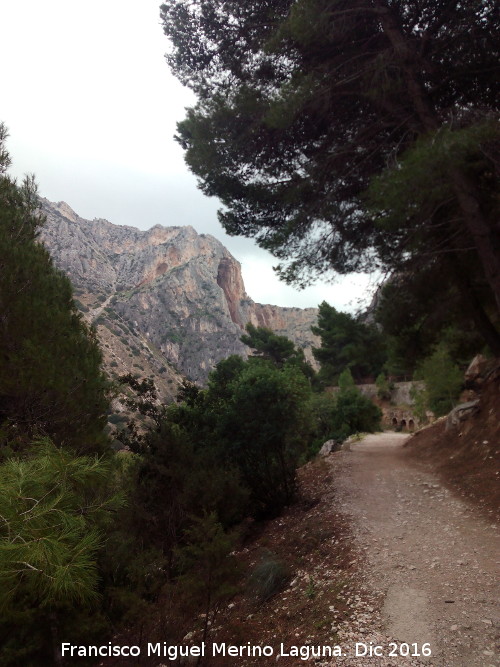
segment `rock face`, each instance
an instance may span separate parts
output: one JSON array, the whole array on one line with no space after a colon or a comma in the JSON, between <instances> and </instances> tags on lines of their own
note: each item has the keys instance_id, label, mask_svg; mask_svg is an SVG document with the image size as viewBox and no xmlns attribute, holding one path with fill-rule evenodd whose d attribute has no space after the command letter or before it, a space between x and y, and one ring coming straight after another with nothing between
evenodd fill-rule
<instances>
[{"instance_id":1,"label":"rock face","mask_svg":"<svg viewBox=\"0 0 500 667\"><path fill-rule=\"evenodd\" d=\"M218 361L232 354L248 355L249 350L239 339L247 322L270 328L280 335L286 335L304 350L307 358L312 360L311 345L319 346L319 340L309 331L317 318L317 309L284 308L256 303L246 294L239 264L223 245L210 235L199 234L191 227L163 227L158 225L146 231L127 226L119 226L102 219L90 221L80 218L65 202L53 203L43 199L43 211L48 218L41 237L58 267L68 274L74 286L76 297L85 317L96 324L100 338L104 342L106 363L120 372L129 369L123 357L132 358L139 371L157 373L162 369L167 385L176 384L175 369L195 382L204 383L208 374Z\"/></svg>"},{"instance_id":2,"label":"rock face","mask_svg":"<svg viewBox=\"0 0 500 667\"><path fill-rule=\"evenodd\" d=\"M460 404L453 408L447 416L445 430L447 431L452 429L459 425L461 421L468 419L472 415L476 414L479 410L480 399L475 400Z\"/></svg>"}]
</instances>

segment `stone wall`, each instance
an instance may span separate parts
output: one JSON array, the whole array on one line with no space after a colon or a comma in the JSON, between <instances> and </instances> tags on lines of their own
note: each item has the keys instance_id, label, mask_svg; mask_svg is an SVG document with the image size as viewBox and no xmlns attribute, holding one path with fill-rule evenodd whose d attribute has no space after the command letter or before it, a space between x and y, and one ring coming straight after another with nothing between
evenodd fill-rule
<instances>
[{"instance_id":1,"label":"stone wall","mask_svg":"<svg viewBox=\"0 0 500 667\"><path fill-rule=\"evenodd\" d=\"M359 391L368 398L374 401L381 409L383 414L382 421L383 427L387 429L395 429L403 431L412 431L419 428L422 424L421 420L414 414L412 409L414 402L410 393L413 386L421 390L424 386L423 382L395 382L389 401L389 405L378 398L378 388L375 383L360 384L356 385ZM434 416L431 412L426 415L428 421L432 421ZM335 393L340 389L337 387L330 387L328 390Z\"/></svg>"}]
</instances>

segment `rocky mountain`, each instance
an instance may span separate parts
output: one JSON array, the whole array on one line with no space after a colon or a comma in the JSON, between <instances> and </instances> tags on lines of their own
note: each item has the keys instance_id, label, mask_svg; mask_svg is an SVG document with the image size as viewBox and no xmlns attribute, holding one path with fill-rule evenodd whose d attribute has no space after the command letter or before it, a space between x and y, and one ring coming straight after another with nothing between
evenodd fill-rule
<instances>
[{"instance_id":1,"label":"rocky mountain","mask_svg":"<svg viewBox=\"0 0 500 667\"><path fill-rule=\"evenodd\" d=\"M209 372L217 362L231 354L247 355L249 351L239 339L247 322L270 328L280 335L285 335L303 348L307 358L312 360L311 347L320 343L310 330L317 317L317 309L286 308L255 303L245 292L240 265L224 246L212 236L198 233L191 227L165 227L157 225L146 231L113 224L104 219L84 220L64 202L52 203L43 199L42 208L48 219L41 236L58 267L67 273L73 283L78 304L87 319L95 324L104 350L105 362L113 375L130 371L140 375L160 376L160 391L166 395L173 393L181 375L199 383L205 382Z\"/></svg>"}]
</instances>

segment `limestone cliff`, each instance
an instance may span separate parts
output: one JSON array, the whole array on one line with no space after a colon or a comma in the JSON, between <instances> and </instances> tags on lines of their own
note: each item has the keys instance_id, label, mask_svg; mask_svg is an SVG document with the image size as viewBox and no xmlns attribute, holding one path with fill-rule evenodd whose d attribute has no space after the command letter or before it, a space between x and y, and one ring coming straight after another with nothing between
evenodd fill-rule
<instances>
[{"instance_id":1,"label":"limestone cliff","mask_svg":"<svg viewBox=\"0 0 500 667\"><path fill-rule=\"evenodd\" d=\"M120 372L130 371L145 374L160 374L164 379L164 393L172 392L177 379L174 369L196 382L203 383L216 363L231 354L248 355L248 350L239 339L247 322L268 327L291 339L305 351L307 357L311 359L311 346L319 343L309 330L317 317L317 309L284 308L256 303L246 294L239 264L223 245L210 235L199 234L191 227L165 227L157 225L146 231L127 226L115 225L103 219L84 220L62 201L56 204L43 200L43 209L48 219L41 237L52 255L57 266L67 273L73 282L76 296L86 318L96 324L104 349L106 364Z\"/></svg>"}]
</instances>

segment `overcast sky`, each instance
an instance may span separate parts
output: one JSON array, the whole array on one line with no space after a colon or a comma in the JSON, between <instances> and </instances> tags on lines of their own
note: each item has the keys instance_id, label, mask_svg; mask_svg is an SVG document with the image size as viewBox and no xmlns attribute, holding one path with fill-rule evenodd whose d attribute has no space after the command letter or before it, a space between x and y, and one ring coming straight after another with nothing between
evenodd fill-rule
<instances>
[{"instance_id":1,"label":"overcast sky","mask_svg":"<svg viewBox=\"0 0 500 667\"><path fill-rule=\"evenodd\" d=\"M168 46L159 21L159 0L4 0L0 5L0 61L2 65L2 80L0 86L0 120L6 123L10 133L8 147L13 161L12 174L19 177L28 172L35 172L41 195L53 201L65 201L81 216L88 219L105 218L112 222L147 229L154 225L191 225L200 233L209 233L219 239L241 263L246 290L255 301L284 306L316 307L323 299L338 308L356 310L359 299L366 300L371 281L365 276L343 279L332 285L320 284L301 292L279 282L271 269L276 259L256 246L253 240L226 236L216 218L218 202L202 195L183 161L182 150L173 139L176 125L195 98L170 75L164 56Z\"/></svg>"}]
</instances>

